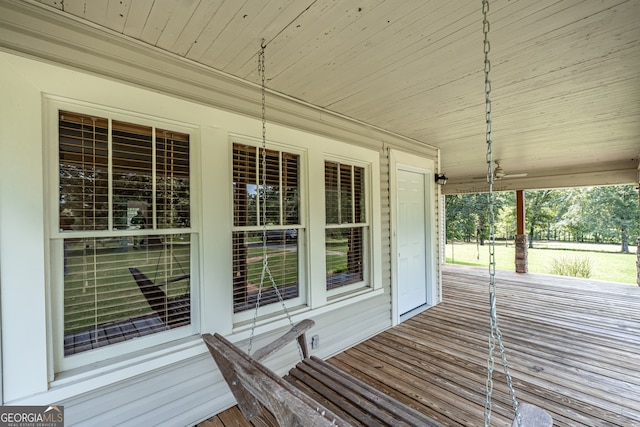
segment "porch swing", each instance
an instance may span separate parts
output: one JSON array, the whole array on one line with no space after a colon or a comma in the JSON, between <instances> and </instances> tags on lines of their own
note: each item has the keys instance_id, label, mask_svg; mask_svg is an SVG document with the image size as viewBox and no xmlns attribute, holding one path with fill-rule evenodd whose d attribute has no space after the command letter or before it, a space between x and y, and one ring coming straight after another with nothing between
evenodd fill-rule
<instances>
[{"instance_id":1,"label":"porch swing","mask_svg":"<svg viewBox=\"0 0 640 427\"><path fill-rule=\"evenodd\" d=\"M241 411L248 421L261 414L261 405L269 410L280 426L416 426L441 426L438 422L396 400L317 357L309 356L305 334L315 324L310 318L294 324L269 269L265 221L263 215L263 264L247 354L219 334L202 334L203 339L235 398ZM495 260L494 256L495 240L494 230L491 119L489 43L488 0L483 0L484 31L487 154L490 216L490 326L484 419L485 427L490 426L492 405L491 401L493 389L494 349L498 345L515 414L512 426L547 427L552 425L552 419L547 412L533 405L517 402L508 367L496 310ZM288 332L271 343L259 349L251 355L260 300L265 278L269 280L281 303L291 326ZM264 359L297 340L301 360L283 379L261 363ZM266 182L265 172L266 132L265 107L265 74L264 65L265 45L263 40L259 54L259 71L262 82L262 183Z\"/></svg>"}]
</instances>

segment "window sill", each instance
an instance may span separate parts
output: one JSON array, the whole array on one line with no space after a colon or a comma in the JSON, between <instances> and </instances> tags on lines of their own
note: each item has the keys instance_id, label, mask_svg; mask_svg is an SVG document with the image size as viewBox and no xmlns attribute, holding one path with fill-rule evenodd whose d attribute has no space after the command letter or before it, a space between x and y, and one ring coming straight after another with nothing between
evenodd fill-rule
<instances>
[{"instance_id":1,"label":"window sill","mask_svg":"<svg viewBox=\"0 0 640 427\"><path fill-rule=\"evenodd\" d=\"M110 385L159 369L167 367L172 364L206 353L206 349L203 345L199 335L193 335L177 341L160 345L98 363L57 374L55 380L50 383L48 391L41 395L46 395L47 401L60 401Z\"/></svg>"},{"instance_id":2,"label":"window sill","mask_svg":"<svg viewBox=\"0 0 640 427\"><path fill-rule=\"evenodd\" d=\"M289 310L292 322L296 323L302 320L325 314L384 294L385 290L382 288L373 289L369 287L361 287L354 291L342 293L331 298L327 302L327 304L317 308L311 309L305 306L298 309L294 308ZM272 330L285 327L289 325L289 321L285 315L280 312L277 317L271 316L258 320L254 334L258 335L272 331ZM234 325L232 333L233 336L232 341L239 341L250 338L251 332L251 322L244 322Z\"/></svg>"},{"instance_id":3,"label":"window sill","mask_svg":"<svg viewBox=\"0 0 640 427\"><path fill-rule=\"evenodd\" d=\"M334 288L327 291L327 299L330 303L346 298L351 298L360 294L365 293L373 289L367 285L365 281L357 281L359 282L352 283Z\"/></svg>"},{"instance_id":4,"label":"window sill","mask_svg":"<svg viewBox=\"0 0 640 427\"><path fill-rule=\"evenodd\" d=\"M361 287L348 292L345 292L329 297L327 303L325 312L341 308L350 305L358 303L364 300L376 297L384 294L385 292L384 288Z\"/></svg>"}]
</instances>

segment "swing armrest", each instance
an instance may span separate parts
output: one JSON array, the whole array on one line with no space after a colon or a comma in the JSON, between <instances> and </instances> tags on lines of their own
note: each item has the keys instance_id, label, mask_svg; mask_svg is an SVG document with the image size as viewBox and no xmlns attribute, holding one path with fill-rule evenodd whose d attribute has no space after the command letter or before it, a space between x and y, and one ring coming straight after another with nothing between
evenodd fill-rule
<instances>
[{"instance_id":1,"label":"swing armrest","mask_svg":"<svg viewBox=\"0 0 640 427\"><path fill-rule=\"evenodd\" d=\"M305 336L305 333L315 325L314 321L310 319L305 319L292 326L290 330L282 336L274 341L259 349L250 357L257 361L262 361L272 354L288 345L291 342L297 339L302 349L303 356L305 359L309 357L307 344Z\"/></svg>"}]
</instances>

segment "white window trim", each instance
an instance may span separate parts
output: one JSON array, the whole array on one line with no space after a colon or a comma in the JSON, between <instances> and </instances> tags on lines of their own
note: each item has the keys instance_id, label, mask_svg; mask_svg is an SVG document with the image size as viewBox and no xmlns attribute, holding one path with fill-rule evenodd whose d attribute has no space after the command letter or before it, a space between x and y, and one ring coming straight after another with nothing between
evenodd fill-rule
<instances>
[{"instance_id":1,"label":"white window trim","mask_svg":"<svg viewBox=\"0 0 640 427\"><path fill-rule=\"evenodd\" d=\"M299 234L299 258L301 262L299 273L301 301L286 300L287 310L293 319L322 314L382 294L381 239L380 152L315 135L309 135L309 139L295 138L296 145L268 140L266 148L300 154L300 226L305 231ZM330 291L326 291L325 230L324 165L326 160L365 168L365 191L366 223L354 225L366 227L368 234L365 245L363 281L341 287ZM256 323L256 334L288 321L280 303L275 303L260 308ZM241 336L252 327L255 310L233 313L232 332L235 336ZM229 132L228 160L230 181L233 168L232 145L236 143L259 146L263 143L260 139ZM240 231L243 227L236 227L231 223L233 231ZM233 204L230 205L230 217L233 218ZM229 189L229 200L233 200ZM233 305L232 299L227 303Z\"/></svg>"},{"instance_id":2,"label":"white window trim","mask_svg":"<svg viewBox=\"0 0 640 427\"><path fill-rule=\"evenodd\" d=\"M49 381L53 385L56 379L75 375L74 372L86 376L86 370L92 367L106 366L123 356L154 347L166 345L199 333L200 313L199 247L199 179L200 173L196 154L199 150L199 134L197 126L186 123L65 98L52 95L44 95L45 133L47 142L45 146L45 187L48 198L46 205L48 209L47 222L47 258L50 262L47 277L48 324L47 333L49 369ZM65 110L148 126L172 129L190 135L190 161L191 227L178 230L191 235L191 321L189 325L157 333L65 357L64 352L64 331L63 327L64 311L62 306L64 287L62 264L55 261L62 258L64 237L69 238L71 233L62 233L59 229L58 189L59 185L58 154L58 110ZM137 231L113 230L109 231L73 232L73 237L127 235L141 234ZM159 234L175 234L177 229L158 229Z\"/></svg>"},{"instance_id":3,"label":"white window trim","mask_svg":"<svg viewBox=\"0 0 640 427\"><path fill-rule=\"evenodd\" d=\"M363 245L363 280L326 291L328 301L333 302L351 297L360 290L374 289L372 277L373 252L371 233L374 231L371 225L371 217L374 210L372 204L372 188L373 180L372 176L373 162L365 162L360 159L355 159L333 155L325 155L323 162L323 168L326 161L346 165L364 168L365 198L365 222L361 223L352 223L330 224L325 224L324 229L337 228L359 227L365 230ZM323 175L323 188L326 183ZM326 274L325 276L325 290L326 288ZM323 205L325 197L323 192ZM322 245L327 245L325 240ZM323 206L324 213L326 207ZM324 261L326 264L326 256Z\"/></svg>"},{"instance_id":4,"label":"white window trim","mask_svg":"<svg viewBox=\"0 0 640 427\"><path fill-rule=\"evenodd\" d=\"M364 148L343 144L324 148L322 156L318 156L319 167L322 171L322 196L313 199L318 206L310 208L310 211L321 211L321 237L317 243L317 251L322 254L322 279L322 291L318 291L321 296L322 305L326 304L330 306L356 303L370 294L378 294L382 289L381 252L381 218L380 205L381 201L380 188L380 156L379 152ZM326 161L355 166L364 168L366 222L352 225L357 226L364 226L367 232L364 244L363 265L363 281L347 285L331 290L326 290L326 268L325 253L326 249L325 230L333 225L326 224L325 213L325 193L324 166ZM341 224L344 228L350 224Z\"/></svg>"}]
</instances>

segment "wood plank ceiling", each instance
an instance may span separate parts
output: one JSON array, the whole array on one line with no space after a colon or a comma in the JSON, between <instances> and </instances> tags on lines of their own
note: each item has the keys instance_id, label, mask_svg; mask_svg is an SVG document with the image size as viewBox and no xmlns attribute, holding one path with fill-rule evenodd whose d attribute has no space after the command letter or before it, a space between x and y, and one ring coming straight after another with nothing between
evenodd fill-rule
<instances>
[{"instance_id":1,"label":"wood plank ceiling","mask_svg":"<svg viewBox=\"0 0 640 427\"><path fill-rule=\"evenodd\" d=\"M450 179L446 192L486 189L482 176L486 174L485 151L483 48L481 1L413 0L400 2L388 0L232 0L38 0L42 4L174 54L252 82L258 82L256 59L262 37L267 41L267 85L272 90L441 149L441 169ZM528 173L526 178L505 179L496 184L499 189L559 187L575 185L637 182L640 143L640 3L636 0L495 0L490 7L494 156L507 174Z\"/></svg>"}]
</instances>

